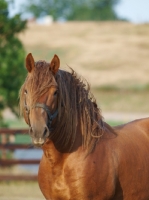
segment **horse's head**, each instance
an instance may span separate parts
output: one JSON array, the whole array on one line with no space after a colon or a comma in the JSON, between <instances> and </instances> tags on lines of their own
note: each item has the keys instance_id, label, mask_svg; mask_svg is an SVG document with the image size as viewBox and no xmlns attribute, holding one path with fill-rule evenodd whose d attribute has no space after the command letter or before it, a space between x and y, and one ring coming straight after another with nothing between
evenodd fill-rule
<instances>
[{"instance_id":1,"label":"horse's head","mask_svg":"<svg viewBox=\"0 0 149 200\"><path fill-rule=\"evenodd\" d=\"M25 82L22 87L20 97L20 102L25 120L30 127L30 134L32 138L33 143L35 146L39 146L43 145L49 136L50 133L52 129L52 126L57 117L58 113L57 107L58 99L58 86L55 77L60 65L60 61L57 55L55 55L50 63L43 61L34 62L34 60L32 56L32 54L28 54L26 58L26 67L28 71L28 75Z\"/></svg>"}]
</instances>

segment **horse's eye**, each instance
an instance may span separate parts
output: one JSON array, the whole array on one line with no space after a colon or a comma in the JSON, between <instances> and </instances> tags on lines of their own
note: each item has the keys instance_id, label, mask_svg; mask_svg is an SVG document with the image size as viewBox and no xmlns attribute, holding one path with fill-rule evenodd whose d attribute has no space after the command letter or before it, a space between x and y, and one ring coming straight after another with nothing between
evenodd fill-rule
<instances>
[{"instance_id":1,"label":"horse's eye","mask_svg":"<svg viewBox=\"0 0 149 200\"><path fill-rule=\"evenodd\" d=\"M54 92L54 96L56 96L58 92L58 90L57 90Z\"/></svg>"},{"instance_id":2,"label":"horse's eye","mask_svg":"<svg viewBox=\"0 0 149 200\"><path fill-rule=\"evenodd\" d=\"M27 90L24 90L24 94L26 95L27 94Z\"/></svg>"}]
</instances>

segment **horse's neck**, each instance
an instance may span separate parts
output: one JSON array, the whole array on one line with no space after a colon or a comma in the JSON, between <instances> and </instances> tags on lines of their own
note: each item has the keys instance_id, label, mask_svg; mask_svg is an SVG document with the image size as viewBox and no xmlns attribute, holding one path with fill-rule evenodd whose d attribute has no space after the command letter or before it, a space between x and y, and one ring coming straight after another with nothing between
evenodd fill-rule
<instances>
[{"instance_id":1,"label":"horse's neck","mask_svg":"<svg viewBox=\"0 0 149 200\"><path fill-rule=\"evenodd\" d=\"M49 161L51 165L52 166L53 166L59 162L61 161L62 157L62 153L59 152L54 145L54 143L50 140L48 141L44 144L42 148L44 153L44 155Z\"/></svg>"},{"instance_id":2,"label":"horse's neck","mask_svg":"<svg viewBox=\"0 0 149 200\"><path fill-rule=\"evenodd\" d=\"M51 140L49 140L44 144L42 150L43 148L44 155L49 161L52 164L50 165L54 165L60 162L66 157L70 154L77 151L82 145L82 136L80 131L80 127L78 124L77 130L76 137L73 145L71 151L70 148L71 144L68 145L68 149L65 150L65 152L62 152L58 150L54 144L55 143Z\"/></svg>"}]
</instances>

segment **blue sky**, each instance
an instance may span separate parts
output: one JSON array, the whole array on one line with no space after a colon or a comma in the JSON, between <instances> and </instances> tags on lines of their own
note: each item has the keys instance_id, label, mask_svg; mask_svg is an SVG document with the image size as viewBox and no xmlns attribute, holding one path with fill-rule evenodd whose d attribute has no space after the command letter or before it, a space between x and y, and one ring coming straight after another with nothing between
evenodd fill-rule
<instances>
[{"instance_id":1,"label":"blue sky","mask_svg":"<svg viewBox=\"0 0 149 200\"><path fill-rule=\"evenodd\" d=\"M144 23L149 22L149 0L120 0L120 2L116 7L115 9L118 15L123 18L127 18L130 22L137 23ZM15 6L10 10L12 15L18 12L19 10L19 8L24 1L25 3L25 0L14 0L15 4Z\"/></svg>"},{"instance_id":2,"label":"blue sky","mask_svg":"<svg viewBox=\"0 0 149 200\"><path fill-rule=\"evenodd\" d=\"M134 23L142 23L149 22L149 0L121 0L121 1L116 7L117 14L122 17L125 18L130 19L128 20Z\"/></svg>"}]
</instances>

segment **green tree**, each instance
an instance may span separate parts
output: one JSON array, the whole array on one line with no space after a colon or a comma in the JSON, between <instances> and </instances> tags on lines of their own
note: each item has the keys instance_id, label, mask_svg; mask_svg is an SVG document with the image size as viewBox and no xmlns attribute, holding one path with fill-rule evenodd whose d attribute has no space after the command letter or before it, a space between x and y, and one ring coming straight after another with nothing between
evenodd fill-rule
<instances>
[{"instance_id":1,"label":"green tree","mask_svg":"<svg viewBox=\"0 0 149 200\"><path fill-rule=\"evenodd\" d=\"M114 6L121 0L72 0L65 0L61 1L57 0L36 0L30 1L28 0L25 6L26 11L33 13L35 17L38 17L46 14L47 15L52 15L54 18L56 20L62 17L68 20L118 20L118 18L114 10Z\"/></svg>"},{"instance_id":2,"label":"green tree","mask_svg":"<svg viewBox=\"0 0 149 200\"><path fill-rule=\"evenodd\" d=\"M17 33L18 33L25 29L26 25L26 21L22 21L19 14L13 17L14 18L9 18L8 14L8 4L5 0L1 0L0 3L0 126L2 126L2 116L1 112L5 107L9 107L15 114L17 114L18 96L19 89L24 79L25 74L24 61L25 51L22 44L18 38L17 37Z\"/></svg>"},{"instance_id":3,"label":"green tree","mask_svg":"<svg viewBox=\"0 0 149 200\"><path fill-rule=\"evenodd\" d=\"M78 7L78 4L74 10L72 10L72 11L68 17L69 20L99 20L103 21L108 20L118 20L118 18L114 10L114 5L118 3L118 0L93 0L89 1L82 1L85 2L79 5Z\"/></svg>"}]
</instances>

